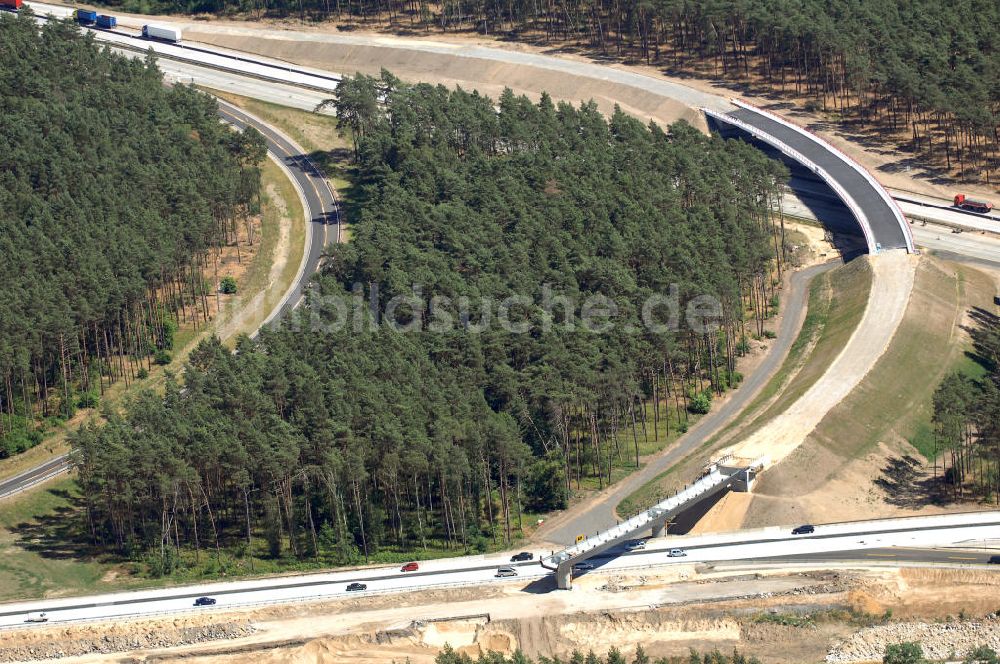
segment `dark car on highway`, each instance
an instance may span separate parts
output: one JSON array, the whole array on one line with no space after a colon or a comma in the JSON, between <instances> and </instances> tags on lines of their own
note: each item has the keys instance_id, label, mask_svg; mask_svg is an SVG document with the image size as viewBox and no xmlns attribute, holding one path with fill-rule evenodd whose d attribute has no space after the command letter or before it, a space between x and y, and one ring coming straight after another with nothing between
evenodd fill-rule
<instances>
[{"instance_id":1,"label":"dark car on highway","mask_svg":"<svg viewBox=\"0 0 1000 664\"><path fill-rule=\"evenodd\" d=\"M194 605L197 606L208 606L215 605L217 601L215 598L207 597L200 597L195 600Z\"/></svg>"},{"instance_id":2,"label":"dark car on highway","mask_svg":"<svg viewBox=\"0 0 1000 664\"><path fill-rule=\"evenodd\" d=\"M1000 555L993 555L987 560L988 564L995 564L1000 565Z\"/></svg>"},{"instance_id":3,"label":"dark car on highway","mask_svg":"<svg viewBox=\"0 0 1000 664\"><path fill-rule=\"evenodd\" d=\"M533 560L533 553L529 552L519 552L511 557L511 562L515 562L528 561Z\"/></svg>"},{"instance_id":4,"label":"dark car on highway","mask_svg":"<svg viewBox=\"0 0 1000 664\"><path fill-rule=\"evenodd\" d=\"M367 585L362 583L354 582L349 584L346 588L347 592L358 591L363 591L367 589Z\"/></svg>"},{"instance_id":5,"label":"dark car on highway","mask_svg":"<svg viewBox=\"0 0 1000 664\"><path fill-rule=\"evenodd\" d=\"M801 525L793 529L792 532L793 535L807 534L811 534L815 532L815 526L807 524L805 525Z\"/></svg>"}]
</instances>

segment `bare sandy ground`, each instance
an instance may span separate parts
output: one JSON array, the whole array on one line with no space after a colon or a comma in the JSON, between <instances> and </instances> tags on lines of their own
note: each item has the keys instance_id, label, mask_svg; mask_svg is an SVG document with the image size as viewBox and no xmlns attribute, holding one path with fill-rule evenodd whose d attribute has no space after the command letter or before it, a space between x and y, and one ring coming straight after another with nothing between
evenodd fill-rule
<instances>
[{"instance_id":1,"label":"bare sandy ground","mask_svg":"<svg viewBox=\"0 0 1000 664\"><path fill-rule=\"evenodd\" d=\"M279 282L282 274L291 258L292 248L290 235L291 231L290 225L300 221L290 219L288 213L288 205L275 186L269 184L266 193L277 213L279 225L279 236L270 257L270 265L266 285L248 301L228 310L217 319L217 335L225 342L238 334L246 333L255 328L277 303L282 296L282 292L276 292L276 286L288 286ZM294 179L289 178L292 183Z\"/></svg>"},{"instance_id":2,"label":"bare sandy ground","mask_svg":"<svg viewBox=\"0 0 1000 664\"><path fill-rule=\"evenodd\" d=\"M896 335L876 367L784 461L760 477L742 527L759 527L778 523L825 522L948 512L990 507L969 502L952 502L932 480L942 470L920 454L910 443L917 422L930 416L929 397L937 383L969 347L969 312L975 308L994 310L992 298L996 291L997 273L924 257L915 272L914 291ZM869 403L887 405L886 413L864 405ZM914 357L924 346L929 343L927 355ZM912 468L904 471L900 463L908 458Z\"/></svg>"},{"instance_id":3,"label":"bare sandy ground","mask_svg":"<svg viewBox=\"0 0 1000 664\"><path fill-rule=\"evenodd\" d=\"M488 598L476 599L470 593L473 589L374 597L370 608L359 602L314 603L204 616L199 619L253 625L253 635L178 646L61 658L60 662L186 662L192 664L225 664L250 661L268 663L359 662L363 664L393 661L430 664L445 643L474 657L487 650L510 654L517 648L529 654L566 657L573 649L601 651L617 646L630 658L638 642L653 656L685 655L689 648L730 650L734 647L777 663L821 662L831 647L852 637L861 626L843 621L848 609L878 615L891 607L897 619L932 620L962 613L973 617L994 610L1000 574L984 570L863 568L828 570L717 570L693 565L617 576L591 574L580 579L573 591L538 593L513 582ZM81 638L101 641L105 635L131 628L138 632L197 627L195 618L41 628L5 633L4 648L21 648L42 642L69 643ZM758 618L763 615L811 614L818 618L801 628ZM904 623L896 632L906 634Z\"/></svg>"},{"instance_id":4,"label":"bare sandy ground","mask_svg":"<svg viewBox=\"0 0 1000 664\"><path fill-rule=\"evenodd\" d=\"M783 413L743 441L721 452L745 459L765 458L768 466L777 464L799 446L829 411L853 390L887 348L905 312L912 286L918 257L908 255L902 251L892 251L870 258L873 274L872 287L864 315L846 345L821 378Z\"/></svg>"},{"instance_id":5,"label":"bare sandy ground","mask_svg":"<svg viewBox=\"0 0 1000 664\"><path fill-rule=\"evenodd\" d=\"M680 78L666 75L655 66L602 60L571 47L535 45L466 33L399 35L365 30L340 31L335 23L303 23L293 19L254 21L221 19L205 16L184 20L175 16L162 19L182 26L186 39L222 46L338 73L351 74L357 72L376 74L384 67L405 79L476 89L495 97L505 86L534 98L545 89L556 99L574 103L593 98L604 112L609 112L616 103L633 115L666 123L682 118L704 129L702 115L693 109L703 105L726 108L728 99L738 96L778 112L815 131L877 175L886 186L948 199L958 190L988 197L997 192L987 186L971 186L936 182L905 163L910 156L886 146L865 147L856 136L789 99L776 103L774 98L737 91L738 83L689 77ZM538 66L544 60L600 68L586 76L548 72ZM648 86L623 85L613 80L620 72L649 78ZM136 28L151 20L149 16L119 15L121 24ZM489 58L481 57L485 51L494 52Z\"/></svg>"}]
</instances>

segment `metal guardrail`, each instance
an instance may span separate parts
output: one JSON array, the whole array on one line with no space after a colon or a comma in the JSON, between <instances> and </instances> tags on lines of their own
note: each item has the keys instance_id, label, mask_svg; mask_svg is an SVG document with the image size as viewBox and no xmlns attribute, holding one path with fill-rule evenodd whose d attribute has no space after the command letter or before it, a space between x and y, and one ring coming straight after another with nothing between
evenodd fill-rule
<instances>
[{"instance_id":1,"label":"metal guardrail","mask_svg":"<svg viewBox=\"0 0 1000 664\"><path fill-rule=\"evenodd\" d=\"M261 73L215 63L207 63L188 57L153 49L157 57L177 61L210 69L265 81L329 94L333 93L334 89L328 86L314 85L303 82L291 82L286 79ZM340 81L337 76L326 76L262 61L239 57L232 54L191 47L185 44L172 44L172 46L196 52L200 52L235 61L273 69L277 72L286 71L323 80ZM97 39L115 48L146 53L154 43L149 43L144 47L134 44L129 44L109 39L100 39L101 34L110 34L131 39L142 40L141 36L118 30L105 30L93 28L84 28L90 33L94 34ZM35 13L34 17L38 20L61 20L61 18L52 14L43 14Z\"/></svg>"},{"instance_id":2,"label":"metal guardrail","mask_svg":"<svg viewBox=\"0 0 1000 664\"><path fill-rule=\"evenodd\" d=\"M489 578L484 579L442 583L431 583L409 588L397 588L348 593L311 594L292 598L278 598L271 600L260 600L229 605L214 605L214 607L192 607L181 609L166 609L135 614L101 617L85 617L77 619L53 619L43 623L23 623L11 625L0 625L0 632L16 630L49 627L56 625L82 625L124 620L132 622L167 615L210 615L215 611L240 611L283 604L312 603L353 599L377 595L381 596L411 592L417 592L428 589L456 588L482 585L484 583L496 583L511 582L511 578ZM488 613L461 616L457 619L481 617L491 618ZM437 622L456 619L451 617L435 619L423 619L422 622ZM34 609L24 614L46 611L44 609ZM47 612L52 614L60 609L56 608ZM533 579L542 577L523 577Z\"/></svg>"},{"instance_id":3,"label":"metal guardrail","mask_svg":"<svg viewBox=\"0 0 1000 664\"><path fill-rule=\"evenodd\" d=\"M758 469L766 465L767 459L763 457L756 459L739 472L725 473L720 470L720 461L731 460L733 456L729 455L711 464L708 472L691 485L610 529L606 530L540 560L544 567L556 566L635 532L654 525L671 512L687 504L695 502L707 493L733 481L742 471Z\"/></svg>"},{"instance_id":4,"label":"metal guardrail","mask_svg":"<svg viewBox=\"0 0 1000 664\"><path fill-rule=\"evenodd\" d=\"M325 594L315 594L291 598L267 600L220 606L213 609L199 608L173 609L150 612L138 615L56 620L43 624L32 624L0 625L0 631L38 627L57 624L86 624L122 620L136 621L161 615L202 614L215 610L239 610L278 604L346 600L355 596L361 598L372 595L385 595L419 591L428 588L466 587L484 584L512 582L510 578L488 577L457 582L423 584L418 587L385 589L368 591L351 594L340 592ZM977 517L995 518L1000 512L994 511L985 512L974 511L930 516L890 517L827 525L882 524L898 522L900 531L909 530L905 526L918 522L952 520L956 517L967 517L969 522L962 525L972 527L977 525ZM979 563L972 564L934 563L910 561L891 561L892 566L945 566L957 568L982 567ZM751 564L744 560L735 559L715 561L683 561L687 564L734 567ZM660 562L644 562L633 565L617 566L613 571L648 569L661 566ZM847 561L839 564L847 566L877 566L883 562L875 560ZM823 561L781 562L782 566L800 565L806 567L831 564ZM46 607L30 607L25 609L24 613L44 611ZM543 578L546 574L517 577L526 580ZM776 526L752 531L757 532L775 531L780 528ZM347 583L346 580L330 581L331 585ZM60 611L57 606L49 611ZM891 533L896 529L882 532ZM928 548L948 548L942 546ZM205 591L210 596L212 591Z\"/></svg>"},{"instance_id":5,"label":"metal guardrail","mask_svg":"<svg viewBox=\"0 0 1000 664\"><path fill-rule=\"evenodd\" d=\"M760 114L791 129L828 149L865 179L893 212L904 235L907 249L910 253L915 252L911 229L899 205L877 179L872 175L870 171L833 144L820 137L814 132L782 117L740 99L731 99L732 103L737 106Z\"/></svg>"},{"instance_id":6,"label":"metal guardrail","mask_svg":"<svg viewBox=\"0 0 1000 664\"><path fill-rule=\"evenodd\" d=\"M668 510L688 502L708 491L731 479L717 470L705 476L691 485L667 499L610 529L599 533L548 557L551 563L557 564L596 548L610 541L623 537L629 533L650 526Z\"/></svg>"},{"instance_id":7,"label":"metal guardrail","mask_svg":"<svg viewBox=\"0 0 1000 664\"><path fill-rule=\"evenodd\" d=\"M702 107L702 112L719 121L735 126L777 149L788 156L797 161L817 175L833 189L855 217L861 226L870 254L876 254L878 248L872 233L870 223L867 216L851 195L847 192L833 176L804 155L777 138L752 125L732 116Z\"/></svg>"}]
</instances>

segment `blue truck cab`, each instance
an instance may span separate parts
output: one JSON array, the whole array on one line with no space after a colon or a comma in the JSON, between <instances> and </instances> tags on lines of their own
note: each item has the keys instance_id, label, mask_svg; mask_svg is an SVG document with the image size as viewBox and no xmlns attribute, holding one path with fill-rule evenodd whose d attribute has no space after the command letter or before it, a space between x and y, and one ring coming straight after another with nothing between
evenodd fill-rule
<instances>
[{"instance_id":1,"label":"blue truck cab","mask_svg":"<svg viewBox=\"0 0 1000 664\"><path fill-rule=\"evenodd\" d=\"M104 29L109 29L117 27L117 22L116 17L107 15L97 15L96 20L97 27Z\"/></svg>"}]
</instances>

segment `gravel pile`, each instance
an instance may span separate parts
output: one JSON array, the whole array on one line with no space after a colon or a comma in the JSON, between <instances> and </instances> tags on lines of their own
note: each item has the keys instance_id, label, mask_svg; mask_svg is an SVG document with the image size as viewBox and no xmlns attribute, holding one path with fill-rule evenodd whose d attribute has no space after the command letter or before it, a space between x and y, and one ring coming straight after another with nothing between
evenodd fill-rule
<instances>
[{"instance_id":1,"label":"gravel pile","mask_svg":"<svg viewBox=\"0 0 1000 664\"><path fill-rule=\"evenodd\" d=\"M826 658L826 662L837 663L881 661L887 646L904 642L916 642L921 644L925 657L934 660L944 659L952 655L962 658L976 646L986 645L1000 652L1000 617L991 616L984 619L935 623L916 622L894 623L863 629L831 648Z\"/></svg>"}]
</instances>

